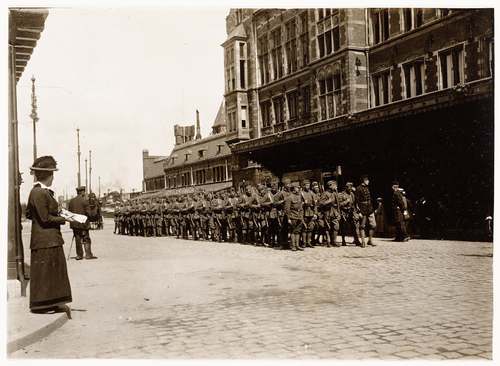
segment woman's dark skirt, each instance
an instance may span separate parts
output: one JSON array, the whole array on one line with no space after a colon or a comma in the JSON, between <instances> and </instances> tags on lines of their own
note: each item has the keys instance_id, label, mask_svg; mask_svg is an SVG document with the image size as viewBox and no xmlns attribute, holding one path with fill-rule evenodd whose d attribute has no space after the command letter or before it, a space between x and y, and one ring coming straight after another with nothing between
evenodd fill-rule
<instances>
[{"instance_id":1,"label":"woman's dark skirt","mask_svg":"<svg viewBox=\"0 0 500 366\"><path fill-rule=\"evenodd\" d=\"M67 303L72 302L71 289L67 271L66 260L62 246L32 250L31 255L30 282L30 310L41 310L63 305Z\"/></svg>"}]
</instances>

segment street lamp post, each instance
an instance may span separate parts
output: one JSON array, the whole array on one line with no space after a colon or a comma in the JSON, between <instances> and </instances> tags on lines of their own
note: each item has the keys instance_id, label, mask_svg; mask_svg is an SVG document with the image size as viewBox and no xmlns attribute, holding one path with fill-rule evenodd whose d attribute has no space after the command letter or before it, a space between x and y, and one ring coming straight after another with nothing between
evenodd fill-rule
<instances>
[{"instance_id":1,"label":"street lamp post","mask_svg":"<svg viewBox=\"0 0 500 366\"><path fill-rule=\"evenodd\" d=\"M89 150L89 193L92 193L92 152L93 151Z\"/></svg>"},{"instance_id":2,"label":"street lamp post","mask_svg":"<svg viewBox=\"0 0 500 366\"><path fill-rule=\"evenodd\" d=\"M80 146L79 133L80 129L78 128L76 129L77 133L77 149L78 167L77 179L78 183L77 186L81 186L81 173L80 169L81 165L80 161L81 157Z\"/></svg>"},{"instance_id":3,"label":"street lamp post","mask_svg":"<svg viewBox=\"0 0 500 366\"><path fill-rule=\"evenodd\" d=\"M85 193L88 193L88 174L87 161L89 160L85 159Z\"/></svg>"},{"instance_id":4,"label":"street lamp post","mask_svg":"<svg viewBox=\"0 0 500 366\"><path fill-rule=\"evenodd\" d=\"M31 79L32 83L32 111L30 115L31 118L33 122L33 161L36 160L37 156L37 152L36 133L36 123L39 119L37 113L37 100L35 92L35 80L36 80L34 76L33 75Z\"/></svg>"}]
</instances>

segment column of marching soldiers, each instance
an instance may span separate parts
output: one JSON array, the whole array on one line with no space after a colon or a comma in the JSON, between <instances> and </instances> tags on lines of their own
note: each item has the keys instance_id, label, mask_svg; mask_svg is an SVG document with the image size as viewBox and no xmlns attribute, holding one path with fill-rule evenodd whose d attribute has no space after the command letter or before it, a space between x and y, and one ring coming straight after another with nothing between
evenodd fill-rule
<instances>
[{"instance_id":1,"label":"column of marching soldiers","mask_svg":"<svg viewBox=\"0 0 500 366\"><path fill-rule=\"evenodd\" d=\"M328 181L325 188L316 181L303 180L301 185L285 177L280 188L277 182L254 186L248 184L238 192L233 188L228 191L215 193L202 191L165 198L149 199L134 199L118 206L115 211L115 234L150 237L167 236L174 236L178 238L219 242L234 242L296 251L319 245L329 247L347 245L345 237L349 231L354 237L354 244L358 246L375 245L372 241L372 234L375 227L373 211L367 179L366 177L356 189L351 182L346 183L344 191L338 192L336 180ZM337 235L341 235L341 242L337 240ZM368 241L364 239L368 232Z\"/></svg>"}]
</instances>

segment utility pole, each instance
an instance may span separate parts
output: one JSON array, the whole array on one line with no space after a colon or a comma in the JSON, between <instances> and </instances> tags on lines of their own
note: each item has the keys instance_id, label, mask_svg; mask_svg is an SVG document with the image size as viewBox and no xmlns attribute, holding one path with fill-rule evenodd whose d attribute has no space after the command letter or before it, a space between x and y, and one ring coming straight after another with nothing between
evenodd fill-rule
<instances>
[{"instance_id":1,"label":"utility pole","mask_svg":"<svg viewBox=\"0 0 500 366\"><path fill-rule=\"evenodd\" d=\"M101 190L100 175L98 178L98 198L100 199L101 194Z\"/></svg>"},{"instance_id":2,"label":"utility pole","mask_svg":"<svg viewBox=\"0 0 500 366\"><path fill-rule=\"evenodd\" d=\"M89 160L85 159L85 193L88 193L88 178L87 161Z\"/></svg>"},{"instance_id":3,"label":"utility pole","mask_svg":"<svg viewBox=\"0 0 500 366\"><path fill-rule=\"evenodd\" d=\"M89 150L89 193L92 193L92 152L93 151Z\"/></svg>"},{"instance_id":4,"label":"utility pole","mask_svg":"<svg viewBox=\"0 0 500 366\"><path fill-rule=\"evenodd\" d=\"M36 133L36 123L39 119L37 115L37 100L35 92L35 80L36 80L34 76L33 75L31 79L32 83L32 111L30 117L32 118L33 122L33 161L36 160L37 156L37 152Z\"/></svg>"},{"instance_id":5,"label":"utility pole","mask_svg":"<svg viewBox=\"0 0 500 366\"><path fill-rule=\"evenodd\" d=\"M77 130L77 151L78 165L77 182L78 182L77 186L81 186L81 175L80 166L81 168L80 159L81 154L80 150L80 146L79 133L80 129L78 127Z\"/></svg>"}]
</instances>

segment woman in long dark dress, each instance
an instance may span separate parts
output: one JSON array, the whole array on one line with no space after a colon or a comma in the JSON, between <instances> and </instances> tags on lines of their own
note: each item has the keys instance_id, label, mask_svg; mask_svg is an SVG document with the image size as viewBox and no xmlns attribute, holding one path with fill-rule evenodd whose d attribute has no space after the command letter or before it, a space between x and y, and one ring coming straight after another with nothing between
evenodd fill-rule
<instances>
[{"instance_id":1,"label":"woman in long dark dress","mask_svg":"<svg viewBox=\"0 0 500 366\"><path fill-rule=\"evenodd\" d=\"M65 304L72 302L71 288L67 272L66 260L62 246L64 242L60 230L60 226L65 224L65 219L59 215L59 209L58 204L54 197L54 192L50 189L54 177L53 172L57 170L56 162L52 156L43 156L35 160L32 167L30 168L36 178L34 185L30 193L27 206L26 217L32 220L32 226L30 247L31 251L30 288L30 311L38 313L43 313L53 311L65 311L69 313L69 309Z\"/></svg>"}]
</instances>

